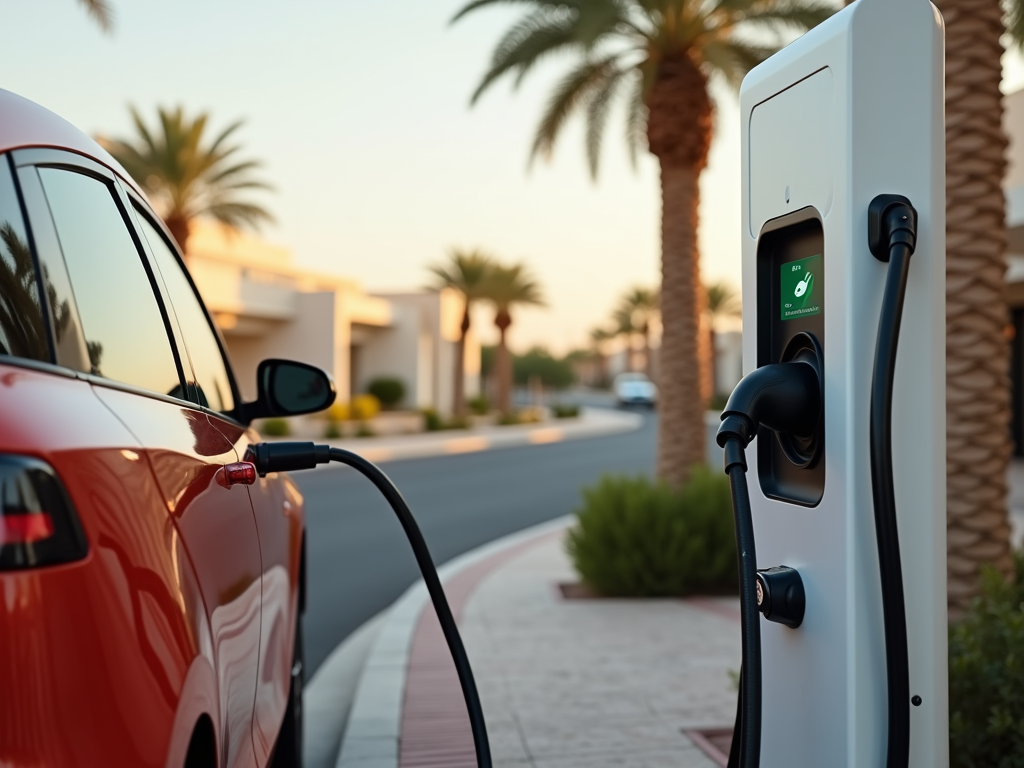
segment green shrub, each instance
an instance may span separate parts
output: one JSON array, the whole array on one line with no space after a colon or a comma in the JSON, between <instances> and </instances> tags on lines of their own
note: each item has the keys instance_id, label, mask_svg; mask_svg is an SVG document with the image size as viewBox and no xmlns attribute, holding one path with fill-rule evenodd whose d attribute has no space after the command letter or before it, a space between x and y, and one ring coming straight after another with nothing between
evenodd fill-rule
<instances>
[{"instance_id":1,"label":"green shrub","mask_svg":"<svg viewBox=\"0 0 1024 768\"><path fill-rule=\"evenodd\" d=\"M357 430L355 434L356 437L372 437L376 435L372 428L365 422L360 422Z\"/></svg>"},{"instance_id":2,"label":"green shrub","mask_svg":"<svg viewBox=\"0 0 1024 768\"><path fill-rule=\"evenodd\" d=\"M374 380L370 383L367 389L368 393L376 397L385 409L389 409L394 407L401 402L405 395L406 389L404 382L396 378L388 377L382 377Z\"/></svg>"},{"instance_id":3,"label":"green shrub","mask_svg":"<svg viewBox=\"0 0 1024 768\"><path fill-rule=\"evenodd\" d=\"M337 422L332 420L328 422L323 435L323 439L337 439L342 437L342 433Z\"/></svg>"},{"instance_id":4,"label":"green shrub","mask_svg":"<svg viewBox=\"0 0 1024 768\"><path fill-rule=\"evenodd\" d=\"M578 405L555 404L551 408L553 416L558 419L565 418L574 418L579 416L580 409Z\"/></svg>"},{"instance_id":5,"label":"green shrub","mask_svg":"<svg viewBox=\"0 0 1024 768\"><path fill-rule=\"evenodd\" d=\"M1016 553L1016 579L1008 583L993 569L987 569L982 578L982 590L965 617L950 628L949 646L950 764L953 768L1024 768L1024 550Z\"/></svg>"},{"instance_id":6,"label":"green shrub","mask_svg":"<svg viewBox=\"0 0 1024 768\"><path fill-rule=\"evenodd\" d=\"M474 414L483 416L489 413L490 409L490 402L485 396L481 395L469 399L468 404L469 408Z\"/></svg>"},{"instance_id":7,"label":"green shrub","mask_svg":"<svg viewBox=\"0 0 1024 768\"><path fill-rule=\"evenodd\" d=\"M444 425L442 420L436 410L428 408L421 411L421 412L424 417L424 427L426 431L438 431L444 429Z\"/></svg>"},{"instance_id":8,"label":"green shrub","mask_svg":"<svg viewBox=\"0 0 1024 768\"><path fill-rule=\"evenodd\" d=\"M272 437L285 437L291 434L290 426L287 420L283 418L271 418L264 421L260 429L264 435Z\"/></svg>"},{"instance_id":9,"label":"green shrub","mask_svg":"<svg viewBox=\"0 0 1024 768\"><path fill-rule=\"evenodd\" d=\"M548 388L563 389L575 383L575 373L571 363L563 358L555 358L548 351L541 347L535 347L522 355L514 355L512 359L513 377L515 383L522 386L528 386L532 377L538 377L542 385Z\"/></svg>"},{"instance_id":10,"label":"green shrub","mask_svg":"<svg viewBox=\"0 0 1024 768\"><path fill-rule=\"evenodd\" d=\"M583 508L577 511L577 524L567 535L566 549L583 581L597 592L610 596L658 597L705 593L734 592L737 582L737 563L730 495L727 476L698 466L685 487L677 491L663 481L653 481L646 477L603 476L597 485L583 490Z\"/></svg>"}]
</instances>

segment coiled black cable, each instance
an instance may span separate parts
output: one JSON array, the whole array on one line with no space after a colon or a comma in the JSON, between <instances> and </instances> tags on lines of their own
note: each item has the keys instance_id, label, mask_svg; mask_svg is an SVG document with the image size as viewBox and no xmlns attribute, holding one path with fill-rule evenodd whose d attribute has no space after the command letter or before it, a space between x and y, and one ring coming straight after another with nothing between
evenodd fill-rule
<instances>
[{"instance_id":1,"label":"coiled black cable","mask_svg":"<svg viewBox=\"0 0 1024 768\"><path fill-rule=\"evenodd\" d=\"M892 447L892 401L899 334L914 238L901 235L905 229L895 229L889 237L889 264L882 300L871 392L870 431L872 491L881 583L888 699L887 768L905 768L909 763L910 739L910 695L908 642L905 602L895 500ZM894 216L907 220L910 216L895 212Z\"/></svg>"}]
</instances>

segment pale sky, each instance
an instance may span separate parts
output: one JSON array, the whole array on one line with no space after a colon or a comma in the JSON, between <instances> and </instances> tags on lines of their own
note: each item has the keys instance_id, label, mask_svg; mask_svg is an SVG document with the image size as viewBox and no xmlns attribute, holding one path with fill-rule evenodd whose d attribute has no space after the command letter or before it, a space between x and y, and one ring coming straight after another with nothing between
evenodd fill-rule
<instances>
[{"instance_id":1,"label":"pale sky","mask_svg":"<svg viewBox=\"0 0 1024 768\"><path fill-rule=\"evenodd\" d=\"M557 58L538 68L517 92L501 81L471 110L468 101L500 36L523 11L515 8L484 9L450 27L448 21L465 0L290 0L112 0L117 15L113 34L103 34L74 0L37 0L4 4L0 17L7 33L0 49L0 85L48 107L90 133L129 134L128 103L135 103L152 120L157 105L182 105L189 111L210 111L215 129L243 117L247 124L239 136L247 155L265 161L264 176L277 191L260 199L278 219L261 234L292 250L298 263L356 278L369 290L417 289L428 281L425 265L442 260L450 246L479 247L503 258L528 263L544 287L550 308L518 312L510 341L520 349L539 342L558 352L585 344L590 328L605 322L619 295L633 285L654 285L658 282L660 201L656 161L645 155L634 172L629 165L620 113L613 115L606 132L601 175L595 185L588 174L579 119L564 136L550 164L539 162L527 173L528 150L547 92L567 67ZM725 89L717 92L716 137L702 184L702 268L705 281L739 281L739 127L736 95ZM1024 68L1016 56L1007 71L1014 85L1024 84ZM480 327L485 342L491 329Z\"/></svg>"}]
</instances>

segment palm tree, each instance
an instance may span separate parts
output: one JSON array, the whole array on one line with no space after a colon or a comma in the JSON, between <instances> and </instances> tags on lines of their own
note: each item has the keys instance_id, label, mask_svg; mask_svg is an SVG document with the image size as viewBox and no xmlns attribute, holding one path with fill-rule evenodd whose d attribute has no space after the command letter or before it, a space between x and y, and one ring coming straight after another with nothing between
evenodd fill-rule
<instances>
[{"instance_id":1,"label":"palm tree","mask_svg":"<svg viewBox=\"0 0 1024 768\"><path fill-rule=\"evenodd\" d=\"M704 301L699 272L697 241L699 176L707 161L712 129L712 104L708 89L709 78L715 74L733 84L778 47L750 41L765 40L765 32L809 29L834 12L827 0L472 0L454 18L487 6L515 2L527 7L527 14L498 42L489 67L473 96L473 101L504 74L521 81L540 60L561 51L578 59L570 71L555 87L535 135L531 155L549 155L569 116L580 111L587 117L586 148L592 172L596 175L601 139L612 105L625 95L627 139L632 156L644 144L660 161L662 196L662 264L661 427L659 436L658 473L676 485L687 479L691 466L705 460L704 402L700 386L708 365L706 342L699 334ZM746 29L760 37L739 37Z\"/></svg>"},{"instance_id":2,"label":"palm tree","mask_svg":"<svg viewBox=\"0 0 1024 768\"><path fill-rule=\"evenodd\" d=\"M1005 281L1007 242L1003 182L1007 141L1002 128L1001 68L1003 16L999 1L981 2L966 0L935 0L945 20L946 48L946 210L947 500L947 580L950 617L960 615L977 591L981 564L993 563L1008 577L1013 569L1007 508L1007 471L1011 450L1009 430L1010 406L1007 292ZM1009 2L1008 27L1018 46L1024 41L1024 14L1020 0Z\"/></svg>"},{"instance_id":3,"label":"palm tree","mask_svg":"<svg viewBox=\"0 0 1024 768\"><path fill-rule=\"evenodd\" d=\"M707 302L706 306L709 336L709 344L711 352L711 387L713 394L718 394L716 376L715 326L719 319L729 317L740 317L742 313L740 298L733 287L727 282L723 281L706 286Z\"/></svg>"},{"instance_id":4,"label":"palm tree","mask_svg":"<svg viewBox=\"0 0 1024 768\"><path fill-rule=\"evenodd\" d=\"M262 165L257 161L235 159L241 146L229 142L242 123L237 121L208 141L203 141L209 117L205 113L193 118L187 117L180 106L172 110L158 109L159 124L155 132L147 126L135 108L130 107L137 135L134 139L97 139L150 196L182 252L186 252L191 223L198 216L208 216L233 228L274 220L264 207L239 197L239 192L255 189L270 189L269 185L254 178L250 173Z\"/></svg>"},{"instance_id":5,"label":"palm tree","mask_svg":"<svg viewBox=\"0 0 1024 768\"><path fill-rule=\"evenodd\" d=\"M454 362L453 395L453 414L458 417L464 416L466 411L465 396L465 347L467 334L471 327L471 309L474 302L484 298L487 278L492 265L491 259L479 251L468 251L452 250L447 263L429 266L429 271L437 278L433 287L439 290L447 288L455 290L462 295L464 302L463 314Z\"/></svg>"},{"instance_id":6,"label":"palm tree","mask_svg":"<svg viewBox=\"0 0 1024 768\"><path fill-rule=\"evenodd\" d=\"M617 337L617 332L600 327L596 327L590 331L590 336L597 364L596 376L596 380L595 384L602 387L606 385L608 377L607 364L607 360L604 349L605 343Z\"/></svg>"},{"instance_id":7,"label":"palm tree","mask_svg":"<svg viewBox=\"0 0 1024 768\"><path fill-rule=\"evenodd\" d=\"M653 363L650 345L651 323L657 319L660 309L660 298L656 291L640 287L634 287L624 295L614 316L622 329L629 328L630 350L632 355L632 332L639 333L642 339L645 369L649 378L653 379Z\"/></svg>"},{"instance_id":8,"label":"palm tree","mask_svg":"<svg viewBox=\"0 0 1024 768\"><path fill-rule=\"evenodd\" d=\"M612 319L615 335L625 337L625 370L632 373L635 369L634 346L634 336L638 330L634 324L632 314L619 307L612 313Z\"/></svg>"},{"instance_id":9,"label":"palm tree","mask_svg":"<svg viewBox=\"0 0 1024 768\"><path fill-rule=\"evenodd\" d=\"M105 33L111 31L113 24L113 9L107 0L80 0L86 11L102 29Z\"/></svg>"},{"instance_id":10,"label":"palm tree","mask_svg":"<svg viewBox=\"0 0 1024 768\"><path fill-rule=\"evenodd\" d=\"M507 266L495 264L488 271L484 288L484 297L493 304L495 311L494 323L499 332L499 341L496 352L495 369L498 386L498 408L504 414L511 414L512 406L511 402L512 368L506 337L508 329L512 322L511 309L517 305L530 305L543 306L544 302L539 284L528 272L524 264Z\"/></svg>"}]
</instances>

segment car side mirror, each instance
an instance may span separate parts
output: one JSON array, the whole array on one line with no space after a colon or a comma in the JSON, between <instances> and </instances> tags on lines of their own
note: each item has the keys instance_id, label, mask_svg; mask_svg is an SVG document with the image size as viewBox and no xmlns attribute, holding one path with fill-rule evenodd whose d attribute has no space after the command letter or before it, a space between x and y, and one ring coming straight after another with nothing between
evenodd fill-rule
<instances>
[{"instance_id":1,"label":"car side mirror","mask_svg":"<svg viewBox=\"0 0 1024 768\"><path fill-rule=\"evenodd\" d=\"M249 424L254 418L292 416L325 410L335 401L336 391L331 376L321 369L304 363L279 359L267 359L259 364L257 372L258 397L256 401L243 405L244 421Z\"/></svg>"}]
</instances>

